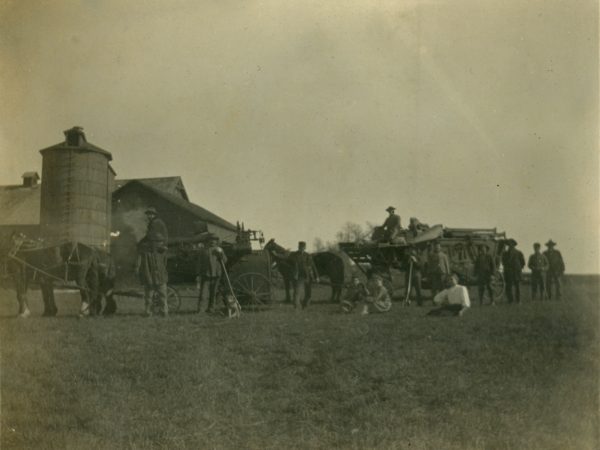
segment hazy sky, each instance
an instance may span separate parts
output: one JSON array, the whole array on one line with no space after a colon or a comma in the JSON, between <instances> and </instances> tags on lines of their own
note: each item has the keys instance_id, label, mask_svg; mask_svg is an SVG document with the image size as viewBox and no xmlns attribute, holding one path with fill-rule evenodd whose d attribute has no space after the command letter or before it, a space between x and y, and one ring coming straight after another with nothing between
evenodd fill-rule
<instances>
[{"instance_id":1,"label":"hazy sky","mask_svg":"<svg viewBox=\"0 0 600 450\"><path fill-rule=\"evenodd\" d=\"M598 10L596 1L451 0L439 1L165 1L86 0L74 1L0 0L0 184L19 183L21 172L42 168L38 150L63 140L62 131L75 125L83 126L89 141L112 152L114 169L121 178L181 175L192 200L233 222L239 219L290 247L301 239L311 242L317 236L329 241L345 222L383 222L387 205L396 205L405 225L411 215L427 223L458 227L498 227L517 239L527 255L534 241L557 240L570 272L599 272L598 48Z\"/></svg>"}]
</instances>

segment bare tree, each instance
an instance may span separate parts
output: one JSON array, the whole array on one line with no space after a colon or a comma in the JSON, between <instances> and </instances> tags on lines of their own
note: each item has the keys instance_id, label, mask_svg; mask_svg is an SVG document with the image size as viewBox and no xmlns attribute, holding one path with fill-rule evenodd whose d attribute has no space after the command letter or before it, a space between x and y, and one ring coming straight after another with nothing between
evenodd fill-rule
<instances>
[{"instance_id":1,"label":"bare tree","mask_svg":"<svg viewBox=\"0 0 600 450\"><path fill-rule=\"evenodd\" d=\"M366 239L370 232L369 230L365 230L360 224L350 222L346 222L343 226L341 230L337 232L335 236L338 243L339 242L357 242Z\"/></svg>"},{"instance_id":2,"label":"bare tree","mask_svg":"<svg viewBox=\"0 0 600 450\"><path fill-rule=\"evenodd\" d=\"M336 250L337 248L337 243L336 243L329 241L325 241L319 237L318 237L313 240L313 247L315 252L319 252L332 250Z\"/></svg>"}]
</instances>

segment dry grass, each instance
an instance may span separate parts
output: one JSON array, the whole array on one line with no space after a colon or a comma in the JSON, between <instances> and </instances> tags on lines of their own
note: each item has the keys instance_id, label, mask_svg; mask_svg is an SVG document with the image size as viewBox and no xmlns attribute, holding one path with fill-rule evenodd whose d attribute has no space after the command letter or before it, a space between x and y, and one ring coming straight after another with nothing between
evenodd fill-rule
<instances>
[{"instance_id":1,"label":"dry grass","mask_svg":"<svg viewBox=\"0 0 600 450\"><path fill-rule=\"evenodd\" d=\"M16 308L12 293L1 291L1 448L133 448L226 448L391 448L537 448L541 449L598 448L598 278L571 280L564 302L526 303L521 306L475 307L462 318L425 318L426 308L403 308L397 303L390 314L367 316L338 314L336 306L319 302L310 310L296 313L285 304L262 313L245 313L239 321L181 313L168 319L141 318L141 300L120 305L120 314L115 318L77 320L77 297L67 293L58 298L62 314L53 319L40 318L41 302L34 302L36 316L23 321L10 317ZM319 290L316 295L326 299L327 292Z\"/></svg>"}]
</instances>

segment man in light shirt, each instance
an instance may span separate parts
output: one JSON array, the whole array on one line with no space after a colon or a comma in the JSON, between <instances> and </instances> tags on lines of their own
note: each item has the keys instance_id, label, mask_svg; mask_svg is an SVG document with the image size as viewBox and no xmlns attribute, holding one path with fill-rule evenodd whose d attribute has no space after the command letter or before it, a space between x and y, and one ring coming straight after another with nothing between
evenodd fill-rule
<instances>
[{"instance_id":1,"label":"man in light shirt","mask_svg":"<svg viewBox=\"0 0 600 450\"><path fill-rule=\"evenodd\" d=\"M458 278L456 274L452 274L447 277L447 288L436 294L433 301L439 307L430 311L427 315L436 316L443 315L447 312L456 316L461 316L466 309L470 307L470 300L467 288L464 286L458 284Z\"/></svg>"}]
</instances>

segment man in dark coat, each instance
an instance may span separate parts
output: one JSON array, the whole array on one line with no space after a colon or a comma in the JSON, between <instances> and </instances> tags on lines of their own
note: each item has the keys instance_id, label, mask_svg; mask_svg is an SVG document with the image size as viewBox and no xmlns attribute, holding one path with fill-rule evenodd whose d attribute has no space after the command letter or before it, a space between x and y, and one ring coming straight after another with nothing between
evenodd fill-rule
<instances>
[{"instance_id":1,"label":"man in dark coat","mask_svg":"<svg viewBox=\"0 0 600 450\"><path fill-rule=\"evenodd\" d=\"M555 288L555 292L557 299L561 299L561 278L565 270L565 265L560 251L554 249L556 243L550 239L545 245L548 248L543 254L548 261L548 268L546 282L546 290L550 300L552 295L551 291L554 284Z\"/></svg>"},{"instance_id":2,"label":"man in dark coat","mask_svg":"<svg viewBox=\"0 0 600 450\"><path fill-rule=\"evenodd\" d=\"M510 239L506 242L509 248L502 254L502 261L504 269L504 274L506 286L506 295L509 303L513 303L514 299L518 303L520 303L520 283L522 270L525 265L523 253L516 249L517 243L514 239Z\"/></svg>"},{"instance_id":3,"label":"man in dark coat","mask_svg":"<svg viewBox=\"0 0 600 450\"><path fill-rule=\"evenodd\" d=\"M199 292L197 311L199 313L201 309L201 304L203 300L203 295L206 285L208 285L209 297L206 313L214 313L217 291L224 274L224 266L227 262L227 258L223 250L218 244L218 237L215 235L210 235L208 241L208 246L200 249L197 262L197 281Z\"/></svg>"},{"instance_id":4,"label":"man in dark coat","mask_svg":"<svg viewBox=\"0 0 600 450\"><path fill-rule=\"evenodd\" d=\"M422 281L422 276L423 262L418 252L414 247L408 253L406 261L405 284L407 288L407 299L410 299L410 292L408 289L410 285L412 291L413 286L415 290L417 305L422 306L422 297L421 293Z\"/></svg>"},{"instance_id":5,"label":"man in dark coat","mask_svg":"<svg viewBox=\"0 0 600 450\"><path fill-rule=\"evenodd\" d=\"M536 242L533 246L534 250L533 254L529 256L527 267L531 270L531 278L532 300L536 299L538 288L540 293L540 300L544 300L545 294L545 279L548 268L548 261L544 254L540 253L541 244Z\"/></svg>"},{"instance_id":6,"label":"man in dark coat","mask_svg":"<svg viewBox=\"0 0 600 450\"><path fill-rule=\"evenodd\" d=\"M439 292L445 288L445 281L451 270L448 256L443 251L440 243L436 242L433 247L433 250L428 254L427 265L427 273L431 291L433 298Z\"/></svg>"},{"instance_id":7,"label":"man in dark coat","mask_svg":"<svg viewBox=\"0 0 600 450\"><path fill-rule=\"evenodd\" d=\"M395 214L395 207L390 206L385 210L388 212L388 216L384 222L382 226L384 232L384 236L383 240L388 242L392 242L399 233L402 228L401 225L401 219L399 215Z\"/></svg>"},{"instance_id":8,"label":"man in dark coat","mask_svg":"<svg viewBox=\"0 0 600 450\"><path fill-rule=\"evenodd\" d=\"M293 289L294 307L297 309L301 307L306 308L310 303L312 291L312 281L318 282L319 278L317 270L313 260L310 254L306 252L306 243L302 241L298 243L298 250L294 252L290 255L290 259L293 269L293 276L292 283ZM300 303L300 285L303 285L304 293L304 300Z\"/></svg>"},{"instance_id":9,"label":"man in dark coat","mask_svg":"<svg viewBox=\"0 0 600 450\"><path fill-rule=\"evenodd\" d=\"M162 312L164 316L168 316L167 292L167 283L168 279L167 268L167 254L168 232L165 223L158 216L155 207L150 207L145 212L148 221L146 234L142 240L138 243L138 256L135 269L144 287L145 311L147 316L152 316L152 307L153 295L157 294L162 305Z\"/></svg>"},{"instance_id":10,"label":"man in dark coat","mask_svg":"<svg viewBox=\"0 0 600 450\"><path fill-rule=\"evenodd\" d=\"M494 305L495 301L491 285L491 281L496 269L496 265L494 259L490 253L487 245L480 245L478 249L478 254L474 263L474 273L477 280L478 288L479 304L483 305L485 290L487 290L492 305Z\"/></svg>"}]
</instances>

